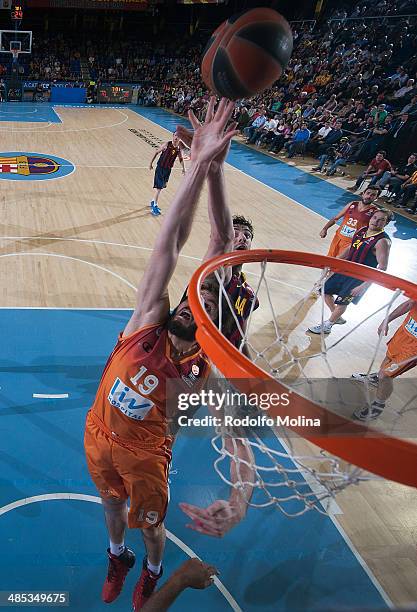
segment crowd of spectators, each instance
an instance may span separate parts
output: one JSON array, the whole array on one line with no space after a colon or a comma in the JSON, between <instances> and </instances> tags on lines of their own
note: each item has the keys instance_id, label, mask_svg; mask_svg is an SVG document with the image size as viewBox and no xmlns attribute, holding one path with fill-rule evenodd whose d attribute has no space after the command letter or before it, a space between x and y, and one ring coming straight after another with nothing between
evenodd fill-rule
<instances>
[{"instance_id":1,"label":"crowd of spectators","mask_svg":"<svg viewBox=\"0 0 417 612\"><path fill-rule=\"evenodd\" d=\"M53 81L57 80L74 81L80 79L81 73L81 63L80 65L81 54L79 50L65 38L61 36L41 37L34 36L32 42L32 50L30 54L20 53L18 59L18 73L20 77L33 80ZM11 70L12 59L11 55L6 56L2 54L2 63L0 66L0 76L6 76Z\"/></svg>"},{"instance_id":2,"label":"crowd of spectators","mask_svg":"<svg viewBox=\"0 0 417 612\"><path fill-rule=\"evenodd\" d=\"M238 102L235 119L242 134L248 143L291 158L299 154L318 158L312 170L331 176L342 172L346 164L366 164L367 171L359 170L359 178L351 188L352 192L359 189L365 180L370 180L382 189L388 189L387 200L415 214L417 207L416 193L417 177L414 153L417 146L417 39L415 35L417 16L388 18L386 14L407 10L417 13L415 0L400 3L389 0L359 3L350 13L343 9L321 26L312 29L310 23L294 28L295 45L292 58L285 74L275 86L258 96ZM171 57L161 54L159 63L155 56L152 70L158 71L158 79L141 89L142 104L163 106L184 115L191 108L202 119L209 95L200 77L200 49L196 47L183 56ZM378 19L362 19L370 13Z\"/></svg>"},{"instance_id":3,"label":"crowd of spectators","mask_svg":"<svg viewBox=\"0 0 417 612\"><path fill-rule=\"evenodd\" d=\"M159 83L176 81L188 75L190 68L187 63L198 66L201 58L201 45L182 45L172 39L167 42L152 42L144 40L131 40L127 39L116 46L112 46L110 50L101 44L88 41L86 45L86 54L90 76L94 80L108 81L117 80L122 80L126 82Z\"/></svg>"},{"instance_id":4,"label":"crowd of spectators","mask_svg":"<svg viewBox=\"0 0 417 612\"><path fill-rule=\"evenodd\" d=\"M32 51L29 62L28 77L35 80L76 80L80 78L81 70L80 62L81 54L79 50L68 43L66 39L59 37L42 38L38 39L35 37L33 41Z\"/></svg>"},{"instance_id":5,"label":"crowd of spectators","mask_svg":"<svg viewBox=\"0 0 417 612\"><path fill-rule=\"evenodd\" d=\"M318 23L293 24L294 50L291 60L281 80L261 95L238 102L234 119L247 143L290 158L300 155L316 157L312 170L330 176L344 173L346 164L364 164L366 168L353 173L359 177L350 190L359 189L365 180L370 180L382 189L388 188L387 198L396 205L407 207L411 213L417 210L415 158L409 156L417 149L417 0L363 0L356 5L338 9ZM201 55L208 34L200 32L201 38L180 42L173 37L155 42L133 39L126 39L109 46L105 41L89 40L78 48L63 38L34 40L33 51L24 72L32 79L79 79L81 56L86 63L89 79L98 83L119 81L139 83L139 104L162 106L184 115L190 108L202 118L210 95L200 76Z\"/></svg>"}]
</instances>

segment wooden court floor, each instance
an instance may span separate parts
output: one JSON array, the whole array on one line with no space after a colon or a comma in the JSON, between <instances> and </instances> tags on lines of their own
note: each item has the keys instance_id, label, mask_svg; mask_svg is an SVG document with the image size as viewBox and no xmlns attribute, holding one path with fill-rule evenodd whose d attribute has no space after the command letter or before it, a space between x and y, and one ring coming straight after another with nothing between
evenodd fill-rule
<instances>
[{"instance_id":1,"label":"wooden court floor","mask_svg":"<svg viewBox=\"0 0 417 612\"><path fill-rule=\"evenodd\" d=\"M75 172L56 180L30 181L3 180L0 184L1 235L0 240L0 283L3 308L130 308L134 306L135 290L163 219L150 216L149 204L152 194L153 173L148 167L156 146L169 137L169 132L128 109L59 107L60 124L2 122L0 126L3 152L33 152L59 156L75 165ZM377 481L348 489L336 499L344 514L335 516L358 551L395 604L408 604L417 601L417 492L387 481ZM228 165L225 171L231 211L251 217L255 227L254 247L298 250L325 254L331 237L323 241L317 236L325 222L325 218ZM272 295L282 322L290 322L291 345L302 355L319 349L319 340L305 333L307 326L320 320L320 305L311 301L299 306L317 277L317 272L299 267L275 266L271 272ZM206 191L199 204L191 237L182 254L171 286L172 304L176 302L205 251L209 232ZM352 371L361 371L369 362L379 319L374 317L344 342L342 351L333 351L336 376L350 376ZM411 279L417 279L417 264L414 240L395 240L389 271ZM355 325L372 311L376 301L385 299L383 289L373 288L358 308L350 313L348 325ZM272 331L271 314L267 308L260 308L253 329L254 345L261 337L269 338ZM166 210L182 176L178 165L160 199L161 210ZM415 427L415 410L409 410L402 425ZM249 266L249 281L255 284L257 270ZM315 366L310 375L324 375L321 366ZM377 353L377 364L384 354L383 345ZM336 329L335 339L348 330Z\"/></svg>"}]
</instances>

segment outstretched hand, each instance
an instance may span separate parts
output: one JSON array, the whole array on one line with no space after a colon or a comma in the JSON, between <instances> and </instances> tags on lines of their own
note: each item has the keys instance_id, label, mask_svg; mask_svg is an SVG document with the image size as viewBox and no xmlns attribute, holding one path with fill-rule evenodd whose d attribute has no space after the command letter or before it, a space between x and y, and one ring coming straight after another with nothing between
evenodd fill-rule
<instances>
[{"instance_id":1,"label":"outstretched hand","mask_svg":"<svg viewBox=\"0 0 417 612\"><path fill-rule=\"evenodd\" d=\"M227 124L231 117L234 109L234 102L222 98L219 104L216 112L214 112L216 98L212 97L209 102L206 114L205 123L201 124L195 116L191 109L188 113L194 132L182 126L177 126L177 134L184 144L191 147L191 160L195 162L211 162L217 165L223 163L227 155L232 137L238 134L235 122L227 129Z\"/></svg>"},{"instance_id":2,"label":"outstretched hand","mask_svg":"<svg viewBox=\"0 0 417 612\"><path fill-rule=\"evenodd\" d=\"M387 320L384 320L379 326L377 332L379 336L387 336L389 328L389 325Z\"/></svg>"},{"instance_id":3,"label":"outstretched hand","mask_svg":"<svg viewBox=\"0 0 417 612\"><path fill-rule=\"evenodd\" d=\"M200 560L196 558L192 558L183 563L175 572L172 577L173 579L178 578L185 587L190 587L196 589L204 589L214 583L214 576L218 575L219 573L216 567L204 563Z\"/></svg>"},{"instance_id":4,"label":"outstretched hand","mask_svg":"<svg viewBox=\"0 0 417 612\"><path fill-rule=\"evenodd\" d=\"M192 523L187 524L186 527L206 535L210 535L216 537L222 537L243 519L246 512L246 508L244 502L241 504L236 504L223 500L217 500L206 508L202 508L186 503L179 503L180 509L192 519Z\"/></svg>"}]
</instances>

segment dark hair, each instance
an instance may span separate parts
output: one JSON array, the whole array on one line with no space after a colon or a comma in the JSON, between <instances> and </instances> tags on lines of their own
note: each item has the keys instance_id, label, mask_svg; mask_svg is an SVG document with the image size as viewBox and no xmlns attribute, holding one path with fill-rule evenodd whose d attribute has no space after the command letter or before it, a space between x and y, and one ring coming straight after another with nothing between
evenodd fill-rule
<instances>
[{"instance_id":1,"label":"dark hair","mask_svg":"<svg viewBox=\"0 0 417 612\"><path fill-rule=\"evenodd\" d=\"M382 189L379 186L375 185L369 185L363 190L365 191L369 190L379 192L377 193L381 193Z\"/></svg>"},{"instance_id":2,"label":"dark hair","mask_svg":"<svg viewBox=\"0 0 417 612\"><path fill-rule=\"evenodd\" d=\"M234 215L233 218L233 225L241 225L245 227L251 232L252 238L253 240L254 234L254 230L253 225L251 220L246 218L242 215Z\"/></svg>"},{"instance_id":3,"label":"dark hair","mask_svg":"<svg viewBox=\"0 0 417 612\"><path fill-rule=\"evenodd\" d=\"M386 156L386 151L382 150L377 151L377 154L382 154L385 158Z\"/></svg>"}]
</instances>

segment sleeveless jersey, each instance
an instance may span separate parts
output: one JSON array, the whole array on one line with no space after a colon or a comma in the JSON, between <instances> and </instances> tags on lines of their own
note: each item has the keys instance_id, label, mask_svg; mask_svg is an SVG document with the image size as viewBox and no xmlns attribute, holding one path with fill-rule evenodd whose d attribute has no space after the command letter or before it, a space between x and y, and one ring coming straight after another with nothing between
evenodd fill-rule
<instances>
[{"instance_id":1,"label":"sleeveless jersey","mask_svg":"<svg viewBox=\"0 0 417 612\"><path fill-rule=\"evenodd\" d=\"M359 205L359 201L352 201L336 233L348 239L352 239L355 233L360 229L368 226L369 220L375 212L379 210L378 206L371 205L364 211L359 211L358 207Z\"/></svg>"},{"instance_id":2,"label":"sleeveless jersey","mask_svg":"<svg viewBox=\"0 0 417 612\"><path fill-rule=\"evenodd\" d=\"M417 358L417 302L414 302L414 304L406 316L403 322L396 332L391 340L388 344L391 348L393 344L398 344L400 352L406 355L415 355Z\"/></svg>"},{"instance_id":3,"label":"sleeveless jersey","mask_svg":"<svg viewBox=\"0 0 417 612\"><path fill-rule=\"evenodd\" d=\"M246 278L243 272L238 273L233 273L226 290L230 298L231 303L234 307L235 313L240 325L249 317L254 300L256 299L253 310L256 310L259 306L259 302L258 298L255 298L255 293L248 283L246 282ZM239 348L242 337L240 332L235 322L234 323L233 328L228 337L229 341L235 346Z\"/></svg>"},{"instance_id":4,"label":"sleeveless jersey","mask_svg":"<svg viewBox=\"0 0 417 612\"><path fill-rule=\"evenodd\" d=\"M376 268L378 264L377 258L373 251L378 241L385 238L389 240L389 236L383 231L367 238L366 233L368 228L365 227L361 229L354 235L347 259L350 261L362 264L371 267Z\"/></svg>"},{"instance_id":5,"label":"sleeveless jersey","mask_svg":"<svg viewBox=\"0 0 417 612\"><path fill-rule=\"evenodd\" d=\"M169 141L165 149L161 154L158 160L157 165L162 168L167 168L171 169L175 162L177 155L181 162L182 156L179 148L175 147L171 141Z\"/></svg>"},{"instance_id":6,"label":"sleeveless jersey","mask_svg":"<svg viewBox=\"0 0 417 612\"><path fill-rule=\"evenodd\" d=\"M176 379L179 392L199 392L210 370L208 359L201 349L183 359L174 361L170 356L170 346L167 329L164 325L154 325L145 327L118 341L105 366L97 393L91 410L116 437L120 437L121 441L133 443L138 446L149 448L160 445L167 437L166 403L167 399L166 386L167 379Z\"/></svg>"}]
</instances>

